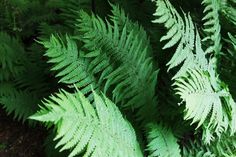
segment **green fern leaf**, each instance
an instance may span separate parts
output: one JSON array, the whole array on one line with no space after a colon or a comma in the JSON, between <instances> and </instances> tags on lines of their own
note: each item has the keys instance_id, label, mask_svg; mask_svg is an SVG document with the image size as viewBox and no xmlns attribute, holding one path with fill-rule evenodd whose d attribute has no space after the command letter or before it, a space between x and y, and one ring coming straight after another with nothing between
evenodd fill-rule
<instances>
[{"instance_id":1,"label":"green fern leaf","mask_svg":"<svg viewBox=\"0 0 236 157\"><path fill-rule=\"evenodd\" d=\"M197 128L202 125L203 129L203 138L206 143L210 143L214 138L214 134L220 137L222 133L230 129L232 134L235 132L235 103L227 87L219 87L217 86L223 84L219 79L215 77L208 73L208 71L204 71L200 69L193 69L187 71L187 75L177 78L174 84L176 90L177 90L176 94L180 95L181 99L186 103L186 112L185 119L193 119L192 123L198 122ZM214 88L214 82L218 89Z\"/></svg>"},{"instance_id":2,"label":"green fern leaf","mask_svg":"<svg viewBox=\"0 0 236 157\"><path fill-rule=\"evenodd\" d=\"M39 103L39 98L35 95L32 93L25 91L18 90L15 88L10 84L5 84L0 90L0 103L5 110L6 110L7 114L12 114L14 119L25 122L29 116L36 112L38 108L37 104ZM5 86L5 88L7 87L9 89L4 89ZM4 84L0 84L1 87ZM29 123L30 124L31 124L30 120Z\"/></svg>"},{"instance_id":3,"label":"green fern leaf","mask_svg":"<svg viewBox=\"0 0 236 157\"><path fill-rule=\"evenodd\" d=\"M189 77L177 79L174 85L176 85L177 94L180 94L181 99L183 99L186 103L187 113L185 116L186 119L193 119L193 123L197 121L199 121L198 126L202 125L202 124L206 119L210 112L212 113L211 119L209 125L210 126L222 125L222 127L226 127L224 125L224 117L227 116L225 112L223 112L223 107L222 109L221 102L220 97L221 97L225 96L226 92L222 91L217 92L219 93L214 92L214 90L211 85L209 80L209 76L208 76L198 69L194 70L190 70L188 71L189 75ZM214 121L213 125L210 123Z\"/></svg>"},{"instance_id":4,"label":"green fern leaf","mask_svg":"<svg viewBox=\"0 0 236 157\"><path fill-rule=\"evenodd\" d=\"M191 54L194 48L194 38L195 40L194 26L191 18L190 15L188 15L184 14L184 21L182 18L174 8L168 0L156 0L156 1L157 8L155 14L153 15L158 17L158 19L153 21L155 23L163 23L168 30L167 34L162 37L161 41L167 40L167 42L163 48L164 49L170 48L176 45L177 45L176 53L174 55L171 59L167 64L169 66L169 70L177 66L186 60L191 60L189 59L188 59L190 52ZM164 20L158 20L160 19L166 19ZM169 17L167 18L164 17Z\"/></svg>"},{"instance_id":5,"label":"green fern leaf","mask_svg":"<svg viewBox=\"0 0 236 157\"><path fill-rule=\"evenodd\" d=\"M113 71L109 73L104 77L105 83L104 92L106 93L111 90L112 92L113 99L116 103L121 104L126 107L131 107L137 109L147 106L151 111L155 111L156 100L155 95L155 89L157 77L157 71L154 70L152 59L150 55L150 44L146 34L142 28L138 25L131 22L128 17L124 17L123 11L116 11L120 9L113 6L113 11L115 15L111 17L112 24L107 20L104 22L101 18L94 15L90 16L86 13L82 11L80 13L80 19L78 19L78 25L77 23L78 30L82 35L80 36L81 40L86 44L83 46L91 51L99 50L103 53L110 58L106 58L113 67ZM148 116L152 117L155 114L149 114Z\"/></svg>"},{"instance_id":6,"label":"green fern leaf","mask_svg":"<svg viewBox=\"0 0 236 157\"><path fill-rule=\"evenodd\" d=\"M78 154L82 153L84 157L86 156L107 157L114 156L121 157L125 156L134 157L141 157L142 155L136 139L134 131L130 124L124 119L116 106L108 99L104 96L100 96L94 93L94 106L91 104L89 102L79 90L77 94L72 94L62 91L55 96L51 96L51 100L46 100L44 103L45 107L41 107L41 110L29 118L36 120L44 122L50 122L56 125L58 130L57 135L55 139L60 139L56 147L63 146L61 150L73 149L68 157L72 157Z\"/></svg>"},{"instance_id":7,"label":"green fern leaf","mask_svg":"<svg viewBox=\"0 0 236 157\"><path fill-rule=\"evenodd\" d=\"M174 156L177 157L181 157L180 153L180 149L178 143L177 145L177 140L174 136L171 130L167 128L160 125L154 124L150 124L148 125L149 131L147 137L149 142L148 145L148 150L150 153L149 157L170 157Z\"/></svg>"},{"instance_id":8,"label":"green fern leaf","mask_svg":"<svg viewBox=\"0 0 236 157\"><path fill-rule=\"evenodd\" d=\"M221 29L219 17L220 4L220 0L203 0L202 3L203 4L206 6L203 12L207 14L203 17L203 21L205 21L204 26L205 26L204 31L209 35L202 40L211 43L207 45L211 45L204 51L207 53L214 53L214 55L218 57L219 54L220 56L222 44L221 43L221 33L220 35Z\"/></svg>"},{"instance_id":9,"label":"green fern leaf","mask_svg":"<svg viewBox=\"0 0 236 157\"><path fill-rule=\"evenodd\" d=\"M81 90L84 94L89 93L91 94L91 84L95 90L100 87L99 86L98 80L94 75L102 70L104 70L104 67L107 67L107 62L102 62L101 58L95 59L90 59L96 55L99 55L98 51L92 51L84 56L82 50L78 50L76 42L71 38L73 37L66 36L66 43L64 43L62 39L60 37L56 37L52 35L49 41L43 41L41 42L47 50L45 54L49 59L48 62L53 64L52 70L57 72L56 77L60 78L59 82L60 82L70 85L68 86L74 88L74 85Z\"/></svg>"}]
</instances>

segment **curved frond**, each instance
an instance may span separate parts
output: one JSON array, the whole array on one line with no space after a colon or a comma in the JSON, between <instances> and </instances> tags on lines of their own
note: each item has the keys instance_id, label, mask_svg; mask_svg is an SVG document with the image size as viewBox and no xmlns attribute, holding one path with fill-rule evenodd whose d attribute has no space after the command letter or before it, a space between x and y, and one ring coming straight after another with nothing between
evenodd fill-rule
<instances>
[{"instance_id":1,"label":"curved frond","mask_svg":"<svg viewBox=\"0 0 236 157\"><path fill-rule=\"evenodd\" d=\"M183 62L187 63L191 63L192 58L191 54L194 49L194 41L195 37L194 26L191 18L189 14L188 15L184 14L184 21L182 18L168 0L156 0L156 2L157 8L155 14L153 15L158 17L157 19L152 22L157 23L159 23L164 24L168 31L161 39L161 41L167 41L167 42L163 48L163 49L170 48L174 46L177 46L176 50L173 56L169 62L167 64L169 67L169 69L173 68L177 66ZM178 75L174 76L178 78Z\"/></svg>"},{"instance_id":2,"label":"curved frond","mask_svg":"<svg viewBox=\"0 0 236 157\"><path fill-rule=\"evenodd\" d=\"M220 0L203 0L202 3L203 4L205 5L204 13L206 14L203 19L204 22L205 20L204 27L205 27L204 30L205 31L207 35L203 40L204 41L208 42L210 43L206 45L209 45L205 51L207 53L212 53L216 56L220 55L221 51L222 44L221 43L221 29L219 17L220 4Z\"/></svg>"},{"instance_id":3,"label":"curved frond","mask_svg":"<svg viewBox=\"0 0 236 157\"><path fill-rule=\"evenodd\" d=\"M170 157L174 156L177 157L181 157L179 145L178 146L177 140L174 136L171 130L161 125L155 124L150 124L148 125L149 131L147 137L149 142L147 146L149 147L147 148L150 153L149 157Z\"/></svg>"},{"instance_id":4,"label":"curved frond","mask_svg":"<svg viewBox=\"0 0 236 157\"><path fill-rule=\"evenodd\" d=\"M45 100L44 103L45 107L41 107L41 110L35 114L30 118L32 119L44 122L50 122L56 125L58 130L57 135L55 139L60 139L56 147L62 146L61 151L64 150L71 149L72 150L69 157L72 157L78 154L83 154L84 157L108 157L112 156L121 157L125 156L134 157L142 157L139 146L136 140L135 132L131 126L122 116L120 112L116 106L108 99L104 96L100 96L93 92L94 98L94 106L85 98L83 94L79 91L75 94L71 94L62 90L60 93L55 96L51 96L51 100Z\"/></svg>"},{"instance_id":5,"label":"curved frond","mask_svg":"<svg viewBox=\"0 0 236 157\"><path fill-rule=\"evenodd\" d=\"M192 123L198 122L198 127L202 125L205 130L203 138L208 142L212 141L211 133L215 133L219 136L229 128L232 124L228 124L231 122L231 116L235 116L233 112L235 106L235 102L228 102L224 104L224 99L231 99L229 93L224 89L216 92L212 86L209 75L199 69L194 70L188 70L188 76L177 79L174 84L176 87L177 92L176 93L180 95L181 99L186 103L186 112L185 119L192 119ZM228 114L228 108L230 108L230 117ZM225 105L230 105L226 107Z\"/></svg>"},{"instance_id":6,"label":"curved frond","mask_svg":"<svg viewBox=\"0 0 236 157\"><path fill-rule=\"evenodd\" d=\"M11 38L7 33L0 32L0 92L0 103L2 107L6 110L7 114L12 114L14 119L24 122L28 117L28 116L33 114L37 109L37 105L42 97L43 94L44 96L47 90L48 93L50 87L43 82L44 80L40 76L42 71L37 71L35 67L31 63L28 59L28 55L24 50L20 42L14 38ZM30 77L32 78L29 78L28 70L31 70ZM37 89L33 88L37 86Z\"/></svg>"},{"instance_id":7,"label":"curved frond","mask_svg":"<svg viewBox=\"0 0 236 157\"><path fill-rule=\"evenodd\" d=\"M184 26L184 22L181 17L170 3L169 1L161 0L155 0L157 8L155 13L153 15L158 17L157 19L153 21L155 23L164 24L165 26L168 30L167 34L161 38L161 41L167 40L171 40L162 48L164 49L169 48L175 45L183 38Z\"/></svg>"}]
</instances>

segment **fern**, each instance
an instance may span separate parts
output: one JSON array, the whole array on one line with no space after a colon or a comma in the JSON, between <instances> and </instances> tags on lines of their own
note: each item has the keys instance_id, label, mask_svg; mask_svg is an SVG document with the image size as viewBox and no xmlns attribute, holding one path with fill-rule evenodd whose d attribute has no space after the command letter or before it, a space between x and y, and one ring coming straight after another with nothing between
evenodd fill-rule
<instances>
[{"instance_id":1,"label":"fern","mask_svg":"<svg viewBox=\"0 0 236 157\"><path fill-rule=\"evenodd\" d=\"M220 13L226 18L230 25L231 27L232 25L235 29L236 25L236 21L235 19L236 13L235 6L236 2L235 0L222 0L220 4Z\"/></svg>"},{"instance_id":2,"label":"fern","mask_svg":"<svg viewBox=\"0 0 236 157\"><path fill-rule=\"evenodd\" d=\"M145 107L146 112L148 107L150 111L156 110L151 106L155 104L155 90L157 73L154 69L152 61L152 58L148 56L148 48L149 46L145 44L148 40L144 37L141 38L143 31L136 25L131 24L126 24L120 27L114 16L112 19L113 25L107 21L105 22L98 17L93 16L95 15L89 16L85 12L80 12L80 16L79 23L77 26L82 35L81 40L86 44L83 46L91 51L98 50L105 54L108 58L110 65L112 65L114 69L111 73L107 73L106 75L103 75L106 81L104 89L105 93L110 89L112 85L116 85L112 90L113 95L113 99L116 103L121 104L125 106L136 108ZM133 25L134 27L132 30L128 28L128 25Z\"/></svg>"},{"instance_id":3,"label":"fern","mask_svg":"<svg viewBox=\"0 0 236 157\"><path fill-rule=\"evenodd\" d=\"M226 82L229 87L231 93L235 101L236 95L236 90L235 92L236 87L234 81L235 83L236 78L235 75L231 75L234 74L236 71L235 65L236 57L236 38L232 35L229 33L228 32L228 36L227 40L224 40L228 46L229 47L226 47L224 55L221 57L221 61L219 66L220 68L219 72L220 71L222 79Z\"/></svg>"},{"instance_id":4,"label":"fern","mask_svg":"<svg viewBox=\"0 0 236 157\"><path fill-rule=\"evenodd\" d=\"M175 46L173 45L177 45L177 49L176 49L175 53L167 65L169 66L169 70L177 66L183 62L185 64L181 70L176 74L174 78L176 78L182 75L187 71L186 67L190 68L194 65L191 65L193 58L192 52L194 48L194 38L195 40L194 26L191 17L188 15L184 14L184 21L178 13L173 7L170 3L169 1L165 1L159 0L161 1L156 1L157 7L157 9L154 15L160 17L152 22L157 23L164 23L165 26L168 30L167 34L163 36L160 40L162 41L167 40L169 40L162 49L166 49Z\"/></svg>"},{"instance_id":5,"label":"fern","mask_svg":"<svg viewBox=\"0 0 236 157\"><path fill-rule=\"evenodd\" d=\"M27 118L35 112L38 108L37 104L41 101L39 100L50 93L50 83L47 83L45 73L43 73L43 68L37 65L42 64L29 59L30 58L27 52L23 48L22 44L16 39L11 37L7 34L1 31L0 36L1 43L0 45L1 49L0 56L0 101L1 106L5 109L8 114L12 114L14 119L16 119L25 122Z\"/></svg>"},{"instance_id":6,"label":"fern","mask_svg":"<svg viewBox=\"0 0 236 157\"><path fill-rule=\"evenodd\" d=\"M107 157L114 156L124 156L137 157L142 156L139 146L135 139L136 139L134 131L129 123L125 120L123 118L117 107L108 99L104 96L101 97L94 92L94 102L95 108L89 103L88 99L85 98L83 94L79 91L74 95L64 91L62 91L55 96L51 96L51 100L46 100L44 103L45 107L42 107L40 111L30 118L33 119L44 122L49 122L55 124L58 129L56 139L60 139L56 147L63 146L61 150L72 149L69 157L71 157L81 153L85 156Z\"/></svg>"},{"instance_id":7,"label":"fern","mask_svg":"<svg viewBox=\"0 0 236 157\"><path fill-rule=\"evenodd\" d=\"M221 43L221 28L219 18L219 12L218 14L220 7L220 1L218 0L203 0L202 3L206 6L203 12L207 14L204 16L203 21L205 21L204 26L205 26L204 30L208 35L202 40L207 42L208 41L212 43L213 44L207 44L209 45L205 51L205 53L212 53L212 51L217 58L219 54L220 56L222 44Z\"/></svg>"},{"instance_id":8,"label":"fern","mask_svg":"<svg viewBox=\"0 0 236 157\"><path fill-rule=\"evenodd\" d=\"M208 61L205 56L207 52L204 52L201 47L201 42L198 33L195 38L194 26L192 22L191 17L184 14L185 24L177 11L173 7L168 0L161 0L157 1L156 0L157 8L155 15L159 17L159 18L153 22L164 23L167 29L169 30L166 36L162 37L162 40L171 39L164 47L164 49L177 45L177 48L169 63L169 69L175 67L184 61L183 65L176 75L173 78L175 81L174 85L178 95L180 95L182 100L186 103L185 107L186 111L185 119L193 119L193 123L198 122L198 127L202 125L203 131L203 137L206 143L208 143L214 139L213 133L219 136L230 128L232 135L235 131L234 117L235 117L235 103L230 94L228 89L218 77L216 73L215 64L215 58L211 59Z\"/></svg>"},{"instance_id":9,"label":"fern","mask_svg":"<svg viewBox=\"0 0 236 157\"><path fill-rule=\"evenodd\" d=\"M29 116L33 114L36 110L32 105L33 104L37 105L37 100L35 95L31 95L31 94L25 91L18 90L15 86L14 83L15 78L18 77L24 73L25 73L26 69L25 67L26 57L25 51L19 41L14 38L12 38L7 34L1 31L0 36L0 41L1 39L0 48L0 99L0 103L2 107L6 110L7 114L9 114L14 113L11 115L14 115L14 119L21 120L25 121L28 117Z\"/></svg>"},{"instance_id":10,"label":"fern","mask_svg":"<svg viewBox=\"0 0 236 157\"><path fill-rule=\"evenodd\" d=\"M150 109L154 113L146 116L153 117L155 110L154 106L156 105L155 90L157 73L154 69L151 57L147 56L152 54L149 41L143 28L129 20L122 10L118 7L112 6L114 15L110 17L114 27L109 22L105 23L98 17L90 16L84 12L80 12L77 27L78 29L79 39L75 40L71 39L74 37L66 37L66 44L64 44L63 40L54 36L51 37L50 41L42 41L41 43L48 49L45 55L49 58L49 62L54 64L52 70L57 71L56 77L60 78L60 82L66 83L70 86L74 84L85 94L89 94L89 98L91 95L90 85L92 85L95 90L100 90L106 93L112 91L113 100L117 103L127 107L131 107L137 109L142 108L139 112L139 117L145 117L145 112ZM139 83L143 84L138 88L136 88ZM146 89L146 85L151 88ZM76 45L82 45L83 45L79 47ZM146 72L144 73L144 68Z\"/></svg>"},{"instance_id":11,"label":"fern","mask_svg":"<svg viewBox=\"0 0 236 157\"><path fill-rule=\"evenodd\" d=\"M205 157L230 157L235 156L236 145L235 136L230 137L225 134L224 133L220 139L216 139L211 145L212 146L207 145L207 146L203 144L200 140L192 141L188 142L191 143L187 146L183 148L183 156L190 157L194 157L198 156Z\"/></svg>"},{"instance_id":12,"label":"fern","mask_svg":"<svg viewBox=\"0 0 236 157\"><path fill-rule=\"evenodd\" d=\"M45 149L45 156L95 156L136 157L140 156L161 157L181 156L186 157L231 157L236 156L235 134L236 130L236 95L235 88L236 59L235 14L236 0L202 0L186 1L154 0L150 1L140 0L131 0L127 1L117 0L106 1L100 0L34 0L2 0L0 6L0 96L0 106L14 119L31 124L37 121L44 122L49 130L55 132L46 140Z\"/></svg>"},{"instance_id":13,"label":"fern","mask_svg":"<svg viewBox=\"0 0 236 157\"><path fill-rule=\"evenodd\" d=\"M14 119L18 120L19 121L25 122L28 117L37 111L37 104L38 104L40 99L35 95L26 91L17 90L9 84L5 84L0 90L0 104L3 104L3 108L6 110L7 114L12 114ZM4 84L0 84L1 86ZM31 121L30 124L32 123Z\"/></svg>"},{"instance_id":14,"label":"fern","mask_svg":"<svg viewBox=\"0 0 236 157\"><path fill-rule=\"evenodd\" d=\"M141 26L140 26L138 22L134 22L128 18L128 16L123 9L121 9L119 5L115 5L111 4L112 10L111 9L112 15L110 16L111 20L111 21L116 22L119 27L120 31L123 31L121 30L126 24L127 32L127 33L131 33L129 32L134 31L136 35L137 35L139 39L143 39L142 40L143 47L147 47L147 55L153 55L152 53L152 49L149 38L145 29Z\"/></svg>"},{"instance_id":15,"label":"fern","mask_svg":"<svg viewBox=\"0 0 236 157\"><path fill-rule=\"evenodd\" d=\"M149 124L148 127L150 131L149 131L147 136L148 138L149 143L148 145L148 149L150 152L150 157L170 157L172 156L181 157L179 146L177 143L177 139L174 136L171 130L167 128L157 124Z\"/></svg>"},{"instance_id":16,"label":"fern","mask_svg":"<svg viewBox=\"0 0 236 157\"><path fill-rule=\"evenodd\" d=\"M36 67L31 64L30 68L34 68L35 71L31 71L27 68L24 69L27 71L21 74L16 78L10 81L6 82L0 82L0 103L2 107L6 110L7 114L12 114L14 119L25 122L27 118L35 112L36 112L38 108L38 104L43 97L48 95L49 94L52 86L50 82L46 83L45 76L46 75L43 75L42 71L37 71ZM30 80L26 79L30 77ZM31 124L31 120L30 123L28 124Z\"/></svg>"},{"instance_id":17,"label":"fern","mask_svg":"<svg viewBox=\"0 0 236 157\"><path fill-rule=\"evenodd\" d=\"M228 114L228 110L230 107L230 112L234 118L235 110L235 104L232 98L228 93L227 89L222 89L221 91L215 92L211 85L209 80L209 76L200 70L192 70L188 72L189 76L177 79L175 84L177 87L176 89L182 100L186 102L186 112L185 119L193 119L192 123L198 122L198 127L203 125L204 133L203 137L207 143L211 141L215 138L211 134L216 133L218 137L230 127L231 131L234 132L234 126L235 128L234 120L232 120ZM223 105L230 105L226 107L222 105L225 100L227 103Z\"/></svg>"},{"instance_id":18,"label":"fern","mask_svg":"<svg viewBox=\"0 0 236 157\"><path fill-rule=\"evenodd\" d=\"M7 81L11 79L12 77L16 77L17 76L24 71L24 65L23 67L25 57L25 53L23 48L20 44L16 39L12 38L7 34L3 32L0 32L0 68L1 66L0 73L0 81Z\"/></svg>"},{"instance_id":19,"label":"fern","mask_svg":"<svg viewBox=\"0 0 236 157\"><path fill-rule=\"evenodd\" d=\"M47 41L41 42L44 46L44 47L48 49L45 55L49 58L49 63L53 63L54 65L52 69L54 71L58 71L57 75L55 76L60 78L59 82L61 82L67 84L72 87L74 83L78 89L79 87L80 89L84 94L91 93L91 84L93 87L95 91L99 86L98 80L95 78L94 74L94 69L98 69L102 66L101 65L97 65L95 61L94 65L90 56L94 56L98 55L96 51L90 52L87 56L83 56L82 51L83 50L78 50L77 45L74 40L72 40L68 35L66 38L66 46L64 43L61 38L56 38L55 36L51 36L50 41Z\"/></svg>"}]
</instances>

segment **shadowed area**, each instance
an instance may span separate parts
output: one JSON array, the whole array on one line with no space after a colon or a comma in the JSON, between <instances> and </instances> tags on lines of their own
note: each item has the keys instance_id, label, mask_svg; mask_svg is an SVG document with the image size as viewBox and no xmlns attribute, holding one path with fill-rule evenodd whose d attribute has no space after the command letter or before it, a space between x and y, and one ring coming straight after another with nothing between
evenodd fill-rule
<instances>
[{"instance_id":1,"label":"shadowed area","mask_svg":"<svg viewBox=\"0 0 236 157\"><path fill-rule=\"evenodd\" d=\"M11 117L7 116L1 109L0 112L0 157L44 157L43 150L43 142L45 135L45 131L42 129L37 127L33 128L30 128L26 125L21 125L23 124L12 120Z\"/></svg>"}]
</instances>

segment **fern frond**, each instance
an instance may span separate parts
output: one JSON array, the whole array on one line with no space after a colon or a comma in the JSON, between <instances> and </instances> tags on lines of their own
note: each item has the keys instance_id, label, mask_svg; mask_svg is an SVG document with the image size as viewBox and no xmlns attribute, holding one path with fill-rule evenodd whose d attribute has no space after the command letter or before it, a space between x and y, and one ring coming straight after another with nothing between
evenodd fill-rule
<instances>
[{"instance_id":1,"label":"fern frond","mask_svg":"<svg viewBox=\"0 0 236 157\"><path fill-rule=\"evenodd\" d=\"M5 84L5 87L9 88L7 89L0 89L0 103L5 110L6 110L7 114L12 114L14 119L25 122L29 116L36 112L38 108L37 104L40 102L38 97L30 92L18 90L11 86L13 85L10 84ZM1 87L3 85L1 84L0 84Z\"/></svg>"},{"instance_id":2,"label":"fern frond","mask_svg":"<svg viewBox=\"0 0 236 157\"><path fill-rule=\"evenodd\" d=\"M141 157L142 155L136 139L134 131L130 124L124 119L116 106L108 99L104 96L100 96L94 93L94 103L95 107L91 104L89 102L80 91L74 95L64 91L62 91L55 96L51 96L51 100L46 100L44 103L45 107L41 107L41 110L35 114L30 118L32 119L44 122L51 122L56 125L58 130L57 135L55 139L60 139L56 147L63 146L61 150L73 149L68 157L72 157L78 154L83 154L83 156L104 157L116 156L119 157L127 156L132 157Z\"/></svg>"},{"instance_id":3,"label":"fern frond","mask_svg":"<svg viewBox=\"0 0 236 157\"><path fill-rule=\"evenodd\" d=\"M81 90L84 94L89 93L91 93L91 84L95 90L99 87L99 83L97 78L95 78L95 74L100 71L100 67L102 70L102 66L106 66L108 64L103 64L107 62L101 62L101 60L95 60L90 59L92 55L93 57L99 54L99 51L93 51L88 54L85 56L83 56L83 52L77 48L77 44L76 43L71 37L67 36L66 37L66 43L64 43L62 39L60 37L56 37L52 35L49 41L45 41L41 42L47 50L45 54L49 59L48 62L53 64L52 70L57 72L56 77L60 78L59 82L61 82L67 84L71 87L74 87L74 85Z\"/></svg>"},{"instance_id":4,"label":"fern frond","mask_svg":"<svg viewBox=\"0 0 236 157\"><path fill-rule=\"evenodd\" d=\"M7 34L3 32L0 32L0 81L7 81L13 77L15 77L24 71L24 67L23 65L25 61L26 58L25 57L24 50L22 46L16 39L12 38Z\"/></svg>"},{"instance_id":5,"label":"fern frond","mask_svg":"<svg viewBox=\"0 0 236 157\"><path fill-rule=\"evenodd\" d=\"M107 93L112 91L113 100L121 105L135 108L146 107L146 108L139 112L141 115L150 110L152 112L156 111L154 106L156 105L155 91L157 72L154 68L151 56L151 47L146 33L143 28L136 23L133 23L125 14L123 10L116 6L112 5L114 15L111 16L111 20L114 24L107 22L106 23L101 19L93 15L91 17L84 12L79 12L80 17L77 22L78 34L79 34L78 45L83 45L78 49L77 43L72 38L67 36L64 42L60 37L51 36L50 41L44 41L40 42L48 51L44 54L49 58L48 62L53 64L52 70L57 72L56 77L60 77L60 81L70 86L74 84L85 94L90 93L91 95L91 84L95 90L98 89ZM148 114L150 117L155 114Z\"/></svg>"},{"instance_id":6,"label":"fern frond","mask_svg":"<svg viewBox=\"0 0 236 157\"><path fill-rule=\"evenodd\" d=\"M181 99L186 103L186 112L185 119L192 119L192 123L198 122L197 128L202 125L205 131L203 137L208 143L213 140L212 134L213 132L217 134L217 136L221 136L221 134L227 130L229 126L233 126L234 122L230 120L231 116L234 116L235 105L226 87L219 91L215 91L211 84L210 78L208 74L203 71L197 69L195 70L189 70L188 72L189 76L184 77L177 79L174 85L178 87L176 87L177 92L176 93L180 95ZM230 102L224 103L224 98L227 102L231 98ZM230 111L227 110L230 108ZM232 122L232 124L228 123Z\"/></svg>"},{"instance_id":7,"label":"fern frond","mask_svg":"<svg viewBox=\"0 0 236 157\"><path fill-rule=\"evenodd\" d=\"M164 49L170 48L176 45L177 45L177 49L176 49L175 53L171 59L167 64L169 67L169 69L173 68L184 62L184 64L190 64L192 60L192 56L191 54L194 49L194 38L195 40L194 26L191 18L189 14L188 15L184 14L184 21L182 18L168 0L156 0L156 2L157 8L155 14L153 15L158 17L157 19L152 22L157 23L159 23L164 24L168 31L166 35L165 35L161 38L161 42L166 40L168 41L163 48ZM182 69L182 73L186 72L187 69ZM180 75L178 74L173 78L176 78ZM188 68L191 68L191 64L190 67Z\"/></svg>"},{"instance_id":8,"label":"fern frond","mask_svg":"<svg viewBox=\"0 0 236 157\"><path fill-rule=\"evenodd\" d=\"M210 43L206 45L209 45L205 51L205 53L213 53L217 58L219 54L220 56L222 46L221 41L221 29L219 17L220 4L220 0L203 0L201 4L205 5L204 13L207 14L203 17L203 21L205 21L204 26L205 26L204 31L205 31L207 35L204 39L202 40Z\"/></svg>"},{"instance_id":9,"label":"fern frond","mask_svg":"<svg viewBox=\"0 0 236 157\"><path fill-rule=\"evenodd\" d=\"M45 77L41 69L37 65L38 61L30 61L28 54L24 50L20 42L14 38L11 37L7 34L1 31L0 36L0 87L0 102L1 106L5 109L8 114L12 114L14 119L25 122L29 115L32 115L37 109L37 105L41 98L49 93L50 89L50 85L46 83Z\"/></svg>"},{"instance_id":10,"label":"fern frond","mask_svg":"<svg viewBox=\"0 0 236 157\"><path fill-rule=\"evenodd\" d=\"M116 22L119 27L119 28L121 32L123 28L125 25L127 29L127 33L130 33L132 30L138 37L138 38L142 39L142 42L143 46L141 47L148 47L147 50L148 55L152 55L151 46L149 38L146 32L143 27L138 24L140 23L130 20L130 19L123 9L121 9L119 5L115 5L111 4L112 10L111 9L112 15L111 14L110 17L111 21Z\"/></svg>"},{"instance_id":11,"label":"fern frond","mask_svg":"<svg viewBox=\"0 0 236 157\"><path fill-rule=\"evenodd\" d=\"M146 44L148 40L146 36L142 37L143 31L139 31L140 27L136 24L128 24L129 21L127 16L125 22L122 26L119 19L116 15L112 17L112 25L108 20L105 22L99 17L93 15L91 16L84 12L80 12L80 19L78 19L78 28L81 33L81 40L86 44L83 46L91 51L100 50L102 54L105 53L108 58L110 64L114 68L113 72L105 75L105 81L106 81L104 89L105 93L112 89L113 99L116 103L124 105L129 107L138 108L147 106L146 111L148 107L151 112L156 109L150 110L152 105L154 106L156 105L155 90L157 74L157 71L154 70L152 59L148 51L150 46ZM127 27L129 25L133 25L133 29Z\"/></svg>"},{"instance_id":12,"label":"fern frond","mask_svg":"<svg viewBox=\"0 0 236 157\"><path fill-rule=\"evenodd\" d=\"M181 157L180 153L180 149L176 139L173 134L171 130L161 125L155 124L150 124L148 125L149 131L147 137L149 142L147 146L149 147L147 148L150 153L149 157L170 157L174 156L177 157Z\"/></svg>"},{"instance_id":13,"label":"fern frond","mask_svg":"<svg viewBox=\"0 0 236 157\"><path fill-rule=\"evenodd\" d=\"M186 157L197 157L195 156L204 157L232 157L236 155L236 137L234 136L228 136L227 134L223 134L221 138L217 138L211 145L204 145L204 143L197 139L194 141L190 141L187 146L184 146L183 149L183 156Z\"/></svg>"},{"instance_id":14,"label":"fern frond","mask_svg":"<svg viewBox=\"0 0 236 157\"><path fill-rule=\"evenodd\" d=\"M175 45L183 38L184 34L184 26L185 28L184 22L181 17L170 3L169 1L165 0L155 0L157 8L155 13L153 14L158 17L157 19L153 21L155 23L164 24L167 29L169 30L166 35L161 38L161 41L167 40L171 40L162 48L164 49L169 48Z\"/></svg>"},{"instance_id":15,"label":"fern frond","mask_svg":"<svg viewBox=\"0 0 236 157\"><path fill-rule=\"evenodd\" d=\"M227 86L220 80L216 71L216 64L217 58L211 58L207 61L206 55L207 53L203 51L200 37L197 30L195 34L193 23L190 16L184 15L184 24L180 16L168 0L156 0L157 8L155 15L159 17L159 18L153 22L164 23L169 32L172 32L173 27L177 29L166 38L170 40L167 47L177 45L177 48L172 58L168 64L170 64L169 69L176 66L183 62L183 64L178 72L173 78L175 82L174 85L177 93L185 103L186 112L185 119L193 119L192 123L198 122L198 127L201 126L203 130L203 138L206 143L208 143L214 139L215 135L218 136L229 129L233 135L236 131L234 120L236 116L235 113L236 105L231 95ZM178 38L174 37L178 35ZM172 40L176 38L177 40Z\"/></svg>"}]
</instances>

